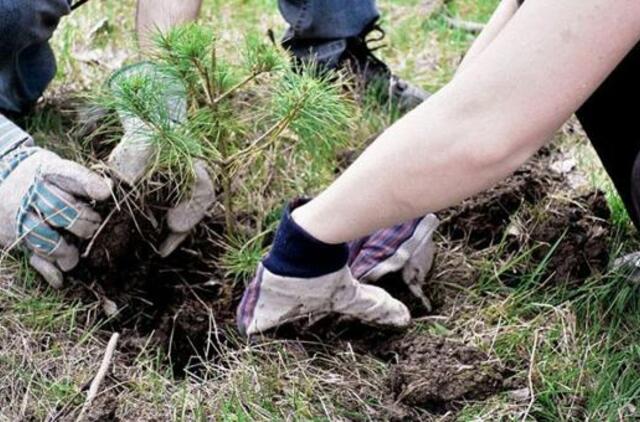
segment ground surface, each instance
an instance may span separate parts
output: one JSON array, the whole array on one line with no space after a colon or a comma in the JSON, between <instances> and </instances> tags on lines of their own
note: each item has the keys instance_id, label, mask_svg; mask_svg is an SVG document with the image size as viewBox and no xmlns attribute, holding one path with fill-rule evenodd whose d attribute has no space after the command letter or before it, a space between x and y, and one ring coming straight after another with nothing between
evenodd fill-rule
<instances>
[{"instance_id":1,"label":"ground surface","mask_svg":"<svg viewBox=\"0 0 640 422\"><path fill-rule=\"evenodd\" d=\"M640 392L639 306L636 285L606 271L612 259L636 247L636 240L618 199L578 126L570 121L553 142L504 183L439 215L444 221L437 238L439 253L426 292L435 305L432 313L426 313L393 276L381 281L383 286L408 302L416 321L405 333L386 332L330 318L312 327L284 327L277 337L249 345L239 338L232 324L234 306L262 248L240 248L236 257L212 264L218 252L192 241L169 260L158 260L127 215L113 217L109 236L96 243L88 259L69 278L66 289L57 293L45 287L19 258L3 257L0 274L0 420L75 420L112 331L122 333L111 372L88 413L88 420L232 420L632 420L640 418L637 408ZM60 61L59 75L36 115L26 122L40 143L51 146L66 156L76 158L89 147L74 147L84 131L95 133L72 98L100 84L111 71L133 57L133 1L95 2L64 23L54 42ZM485 22L496 1L453 0L447 3L418 0L380 1L389 40L381 53L398 73L434 91L449 79L473 36L446 26L445 13ZM204 20L219 29L225 47L232 52L244 29L283 29L273 1L205 1ZM335 165L357 154L367 140L393 120L384 107L365 104L355 139ZM295 191L316 191L331 179L332 169L291 188ZM221 223L214 212L197 238L211 238Z\"/></svg>"}]
</instances>

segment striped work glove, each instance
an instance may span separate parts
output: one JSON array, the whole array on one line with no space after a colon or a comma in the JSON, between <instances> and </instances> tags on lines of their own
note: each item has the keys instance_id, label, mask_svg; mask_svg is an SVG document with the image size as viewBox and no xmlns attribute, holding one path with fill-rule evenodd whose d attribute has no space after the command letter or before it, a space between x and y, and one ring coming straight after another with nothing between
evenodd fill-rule
<instances>
[{"instance_id":1,"label":"striped work glove","mask_svg":"<svg viewBox=\"0 0 640 422\"><path fill-rule=\"evenodd\" d=\"M101 221L100 217L85 200L98 201L107 199L111 192L110 182L81 165L61 158L52 152L36 147L31 137L0 114L0 220L0 244L6 251L20 246L29 253L31 266L42 275L53 288L61 288L63 280L62 273L72 270L79 262L79 252L72 240L73 236L84 239L90 238L97 230Z\"/></svg>"},{"instance_id":2,"label":"striped work glove","mask_svg":"<svg viewBox=\"0 0 640 422\"><path fill-rule=\"evenodd\" d=\"M428 274L433 264L435 253L435 245L433 239L433 235L439 224L438 218L432 213L424 217L386 229L380 230L371 235L349 244L349 266L355 278L362 282L375 282L390 273L401 272L402 278L413 295L419 299L428 312L432 310L431 304L424 292L424 286Z\"/></svg>"},{"instance_id":3,"label":"striped work glove","mask_svg":"<svg viewBox=\"0 0 640 422\"><path fill-rule=\"evenodd\" d=\"M109 156L109 166L115 174L117 178L132 186L139 182L149 170L150 165L154 162L157 149L153 142L154 130L139 118L131 113L120 112L119 116L124 130L123 138ZM215 188L209 167L203 160L194 160L195 179L189 198L168 211L166 219L170 234L159 247L159 254L164 257L171 254L186 238L194 227L204 219L206 213L216 200ZM178 126L187 119L187 106L185 89L181 82L170 76L162 73L151 63L146 62L126 67L116 73L109 82L111 89L117 92L123 79L139 76L146 78L158 78L165 91L156 93L161 99L161 113L165 113L170 120Z\"/></svg>"}]
</instances>

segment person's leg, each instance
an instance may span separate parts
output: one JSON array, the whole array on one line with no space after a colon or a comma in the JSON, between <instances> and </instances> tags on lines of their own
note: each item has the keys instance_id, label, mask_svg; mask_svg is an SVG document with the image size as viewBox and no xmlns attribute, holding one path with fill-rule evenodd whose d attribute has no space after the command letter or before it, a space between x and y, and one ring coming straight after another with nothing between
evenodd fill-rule
<instances>
[{"instance_id":1,"label":"person's leg","mask_svg":"<svg viewBox=\"0 0 640 422\"><path fill-rule=\"evenodd\" d=\"M55 75L56 67L54 55L48 43L61 18L70 12L69 5L66 0L52 0L25 2L21 0L0 0L0 112L13 116L25 113L36 102Z\"/></svg>"},{"instance_id":2,"label":"person's leg","mask_svg":"<svg viewBox=\"0 0 640 422\"><path fill-rule=\"evenodd\" d=\"M427 98L429 94L420 88L412 85L393 75L387 65L375 56L369 45L368 38L375 38L369 35L376 30L381 33L376 39L381 39L385 33L376 25L379 15L375 0L279 0L281 13L290 26L283 40L283 46L290 51L295 58L303 62L316 62L321 68L330 69L347 66L358 76L364 85L373 85L381 91L384 99L391 97L402 111L409 111Z\"/></svg>"},{"instance_id":3,"label":"person's leg","mask_svg":"<svg viewBox=\"0 0 640 422\"><path fill-rule=\"evenodd\" d=\"M153 35L158 31L162 32L176 25L193 21L197 19L201 8L202 0L138 0L136 19L136 24L140 46L143 51L152 46Z\"/></svg>"},{"instance_id":4,"label":"person's leg","mask_svg":"<svg viewBox=\"0 0 640 422\"><path fill-rule=\"evenodd\" d=\"M597 152L623 201L636 227L640 229L640 156L640 137L637 130L637 103L640 96L640 45L639 43L601 86L577 112L578 118Z\"/></svg>"}]
</instances>

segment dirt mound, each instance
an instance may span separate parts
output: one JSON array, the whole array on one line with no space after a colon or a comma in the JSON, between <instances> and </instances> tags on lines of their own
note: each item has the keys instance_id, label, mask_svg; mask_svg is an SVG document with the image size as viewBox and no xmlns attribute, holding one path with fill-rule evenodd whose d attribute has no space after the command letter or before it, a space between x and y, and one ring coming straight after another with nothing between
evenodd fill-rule
<instances>
[{"instance_id":1,"label":"dirt mound","mask_svg":"<svg viewBox=\"0 0 640 422\"><path fill-rule=\"evenodd\" d=\"M456 408L462 400L482 400L502 390L505 377L505 370L492 363L487 355L479 350L444 338L422 335L405 337L390 343L389 352L396 355L397 362L392 365L389 380L390 389L396 400L406 405L419 407L436 413L440 413Z\"/></svg>"},{"instance_id":2,"label":"dirt mound","mask_svg":"<svg viewBox=\"0 0 640 422\"><path fill-rule=\"evenodd\" d=\"M600 191L566 201L556 208L550 210L544 218L532 230L527 241L513 241L511 247L521 249L527 247L535 247L532 256L535 263L548 262L544 272L544 277L556 282L574 282L583 280L593 274L605 271L609 262L609 241L611 228L609 223L610 211L604 193Z\"/></svg>"},{"instance_id":3,"label":"dirt mound","mask_svg":"<svg viewBox=\"0 0 640 422\"><path fill-rule=\"evenodd\" d=\"M549 169L555 153L549 149L544 149L511 177L497 186L443 213L444 222L439 231L452 241L464 241L465 252L473 253L501 243L501 247L492 258L495 262L508 261L520 254L529 253L530 257L511 267L507 273L501 274L501 279L510 285L520 283L524 277L536 276L537 281L554 282L572 282L581 281L595 273L604 271L609 263L610 213L604 192L598 191L575 197L567 186L566 177ZM512 225L515 214L520 225Z\"/></svg>"},{"instance_id":4,"label":"dirt mound","mask_svg":"<svg viewBox=\"0 0 640 422\"><path fill-rule=\"evenodd\" d=\"M459 206L450 209L442 213L443 223L439 231L452 240L466 240L466 247L477 250L484 249L501 240L508 225L511 216L524 204L531 204L541 200L549 191L553 185L562 183L562 178L548 169L548 158L551 153L548 149L544 149L510 177L495 187L469 199Z\"/></svg>"}]
</instances>

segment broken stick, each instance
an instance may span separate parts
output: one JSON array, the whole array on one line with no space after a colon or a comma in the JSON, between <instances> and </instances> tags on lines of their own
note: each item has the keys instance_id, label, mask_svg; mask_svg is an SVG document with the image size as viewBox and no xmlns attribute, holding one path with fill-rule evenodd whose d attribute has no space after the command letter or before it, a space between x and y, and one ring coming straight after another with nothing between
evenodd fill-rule
<instances>
[{"instance_id":1,"label":"broken stick","mask_svg":"<svg viewBox=\"0 0 640 422\"><path fill-rule=\"evenodd\" d=\"M87 411L91 406L99 391L101 385L108 371L119 337L119 333L113 333L108 343L100 366L96 375L90 385L85 402L80 413L80 414L76 420L78 422L83 419Z\"/></svg>"},{"instance_id":2,"label":"broken stick","mask_svg":"<svg viewBox=\"0 0 640 422\"><path fill-rule=\"evenodd\" d=\"M445 20L448 25L453 29L457 29L475 34L480 33L484 28L484 24L475 22L467 21L461 19L448 16L445 16Z\"/></svg>"}]
</instances>

